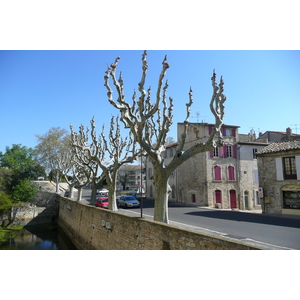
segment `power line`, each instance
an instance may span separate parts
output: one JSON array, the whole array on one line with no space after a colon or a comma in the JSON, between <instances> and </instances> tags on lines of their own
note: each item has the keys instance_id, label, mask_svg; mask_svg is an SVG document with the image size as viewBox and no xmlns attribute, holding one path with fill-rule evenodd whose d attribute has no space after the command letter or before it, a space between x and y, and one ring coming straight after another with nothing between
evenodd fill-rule
<instances>
[{"instance_id":1,"label":"power line","mask_svg":"<svg viewBox=\"0 0 300 300\"><path fill-rule=\"evenodd\" d=\"M295 128L296 131L296 135L298 132L297 133L298 130L298 126L300 126L300 124L291 124L291 126L296 126L291 128L294 130Z\"/></svg>"},{"instance_id":2,"label":"power line","mask_svg":"<svg viewBox=\"0 0 300 300\"><path fill-rule=\"evenodd\" d=\"M192 116L191 118L197 118L197 123L199 123L199 117L207 117L205 116L200 116L200 112L198 112L200 111L196 112L196 116ZM205 121L203 118L202 123Z\"/></svg>"}]
</instances>

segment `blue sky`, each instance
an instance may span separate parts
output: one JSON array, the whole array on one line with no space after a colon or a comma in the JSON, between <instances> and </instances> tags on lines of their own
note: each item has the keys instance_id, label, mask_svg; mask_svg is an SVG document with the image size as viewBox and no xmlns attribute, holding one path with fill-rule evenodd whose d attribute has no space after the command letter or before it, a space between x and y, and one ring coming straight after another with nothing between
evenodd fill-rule
<instances>
[{"instance_id":1,"label":"blue sky","mask_svg":"<svg viewBox=\"0 0 300 300\"><path fill-rule=\"evenodd\" d=\"M141 50L101 50L99 51L0 51L0 102L1 106L0 129L0 151L5 151L5 147L14 144L21 144L28 147L35 147L37 141L35 135L42 135L52 127L60 127L68 130L71 123L77 130L81 123L89 127L89 122L94 115L99 134L103 123L108 124L112 115L117 115L118 111L108 103L103 78L108 64L112 64L117 56L121 57L118 70L122 71L127 101L131 101L132 94L141 78ZM227 97L224 123L240 126L239 133L247 133L253 128L256 132L269 130L284 131L288 127L297 128L300 134L300 98L299 93L300 71L300 51L242 51L158 50L150 50L147 57L149 68L145 87L151 86L153 96L165 54L170 65L166 77L169 83L168 95L174 99L174 122L169 136L176 138L176 123L184 121L186 112L185 104L188 100L189 87L192 86L194 102L190 122L196 122L199 113L198 121L213 122L213 117L209 109L212 89L210 80L213 69L216 69L218 81L222 74L225 84L225 93Z\"/></svg>"}]
</instances>

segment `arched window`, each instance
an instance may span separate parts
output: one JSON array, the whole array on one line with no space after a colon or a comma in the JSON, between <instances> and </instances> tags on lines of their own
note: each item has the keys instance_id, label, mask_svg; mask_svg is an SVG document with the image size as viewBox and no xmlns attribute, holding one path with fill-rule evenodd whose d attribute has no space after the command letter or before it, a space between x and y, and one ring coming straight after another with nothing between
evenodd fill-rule
<instances>
[{"instance_id":1,"label":"arched window","mask_svg":"<svg viewBox=\"0 0 300 300\"><path fill-rule=\"evenodd\" d=\"M235 180L235 170L234 166L229 166L228 169L228 180Z\"/></svg>"},{"instance_id":2,"label":"arched window","mask_svg":"<svg viewBox=\"0 0 300 300\"><path fill-rule=\"evenodd\" d=\"M221 167L219 166L214 166L214 180L221 180Z\"/></svg>"}]
</instances>

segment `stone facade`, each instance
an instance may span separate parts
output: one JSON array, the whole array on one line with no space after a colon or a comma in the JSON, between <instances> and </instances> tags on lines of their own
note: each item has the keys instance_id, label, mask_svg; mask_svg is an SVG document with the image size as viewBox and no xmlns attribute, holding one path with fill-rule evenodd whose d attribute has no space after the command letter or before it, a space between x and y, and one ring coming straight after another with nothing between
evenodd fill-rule
<instances>
[{"instance_id":1,"label":"stone facade","mask_svg":"<svg viewBox=\"0 0 300 300\"><path fill-rule=\"evenodd\" d=\"M224 138L224 145L216 149L212 152L206 152L198 154L179 166L169 179L169 183L172 189L169 199L177 202L186 203L194 203L199 205L227 209L233 208L250 210L257 209L261 209L260 200L258 197L258 178L257 161L255 152L261 149L268 144L261 141L257 142L253 134L245 135L238 133L238 126L227 125L223 125L222 130ZM189 148L196 143L205 143L209 136L214 125L206 123L189 123L188 128L185 149ZM152 170L152 166L151 161L147 160L147 197L155 197L155 193L150 174ZM173 152L175 155L177 143L168 146L166 150L167 154L164 160L166 165L172 160L171 149L174 148ZM184 129L184 123L178 123L177 128L177 136L179 143Z\"/></svg>"},{"instance_id":2,"label":"stone facade","mask_svg":"<svg viewBox=\"0 0 300 300\"><path fill-rule=\"evenodd\" d=\"M263 189L263 200L262 207L263 213L286 214L300 215L300 140L290 141L285 142L273 143L263 149L257 153L258 157L259 184Z\"/></svg>"},{"instance_id":3,"label":"stone facade","mask_svg":"<svg viewBox=\"0 0 300 300\"><path fill-rule=\"evenodd\" d=\"M215 237L179 228L166 224L124 215L124 214L90 206L63 197L60 201L60 206L58 224L68 236L77 248L81 250L236 250L249 250L258 248L235 241Z\"/></svg>"},{"instance_id":4,"label":"stone facade","mask_svg":"<svg viewBox=\"0 0 300 300\"><path fill-rule=\"evenodd\" d=\"M46 181L41 182L35 181L34 183L38 185L40 189L34 197L26 203L22 203L18 206L15 206L8 210L4 211L0 214L0 225L5 227L22 226L29 226L33 225L46 224L50 223L55 222L58 216L60 195L54 193L55 189L53 185Z\"/></svg>"},{"instance_id":5,"label":"stone facade","mask_svg":"<svg viewBox=\"0 0 300 300\"><path fill-rule=\"evenodd\" d=\"M140 188L140 187L142 183L142 190L144 193L145 187L145 181L144 166L138 165L131 165L125 164L127 165L123 165L119 168L117 176L116 187L118 191L131 191L135 191ZM125 185L125 188L122 186ZM142 179L141 181L141 177L142 175Z\"/></svg>"}]
</instances>

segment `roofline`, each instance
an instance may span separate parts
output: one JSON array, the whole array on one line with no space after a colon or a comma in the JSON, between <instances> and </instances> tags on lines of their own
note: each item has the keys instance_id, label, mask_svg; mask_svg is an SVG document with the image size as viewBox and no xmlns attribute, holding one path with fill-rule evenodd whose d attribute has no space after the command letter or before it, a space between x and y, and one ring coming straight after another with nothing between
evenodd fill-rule
<instances>
[{"instance_id":1,"label":"roofline","mask_svg":"<svg viewBox=\"0 0 300 300\"><path fill-rule=\"evenodd\" d=\"M170 148L174 146L177 146L178 144L178 142L176 142L171 144L170 144L166 146L166 148Z\"/></svg>"},{"instance_id":2,"label":"roofline","mask_svg":"<svg viewBox=\"0 0 300 300\"><path fill-rule=\"evenodd\" d=\"M212 123L200 122L188 122L188 124L202 124L210 126L214 126L216 125ZM223 124L221 125L227 127L240 128L240 126L233 125ZM179 122L176 124L186 124L183 122Z\"/></svg>"},{"instance_id":3,"label":"roofline","mask_svg":"<svg viewBox=\"0 0 300 300\"><path fill-rule=\"evenodd\" d=\"M245 144L245 145L249 144L256 145L267 146L271 143L267 143L253 142L237 142L237 144Z\"/></svg>"}]
</instances>

